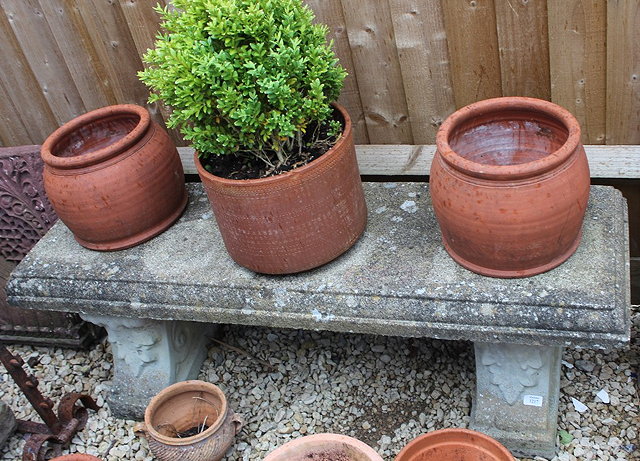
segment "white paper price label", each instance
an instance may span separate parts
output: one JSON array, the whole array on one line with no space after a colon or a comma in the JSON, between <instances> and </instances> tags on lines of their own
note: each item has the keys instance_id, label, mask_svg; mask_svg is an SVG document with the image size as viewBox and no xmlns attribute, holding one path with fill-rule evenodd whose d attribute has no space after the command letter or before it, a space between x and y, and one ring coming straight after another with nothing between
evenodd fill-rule
<instances>
[{"instance_id":1,"label":"white paper price label","mask_svg":"<svg viewBox=\"0 0 640 461\"><path fill-rule=\"evenodd\" d=\"M523 399L523 404L527 406L532 406L541 407L543 403L543 398L542 396L530 395L525 395Z\"/></svg>"}]
</instances>

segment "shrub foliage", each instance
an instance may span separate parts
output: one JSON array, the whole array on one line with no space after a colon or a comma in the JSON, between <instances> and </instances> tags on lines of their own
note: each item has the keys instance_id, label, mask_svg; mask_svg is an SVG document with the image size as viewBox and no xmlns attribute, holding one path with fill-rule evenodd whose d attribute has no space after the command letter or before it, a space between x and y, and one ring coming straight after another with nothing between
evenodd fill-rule
<instances>
[{"instance_id":1,"label":"shrub foliage","mask_svg":"<svg viewBox=\"0 0 640 461\"><path fill-rule=\"evenodd\" d=\"M158 35L155 47L144 55L147 68L139 73L140 79L153 90L150 101L163 100L172 110L167 123L170 128L179 127L185 139L191 142L202 158L228 154L254 155L272 167L285 163L296 140L300 141L306 130L330 119L333 112L330 103L338 98L346 74L326 40L327 26L313 24L313 12L299 0L173 0L174 10L156 8L162 18L164 31Z\"/></svg>"}]
</instances>

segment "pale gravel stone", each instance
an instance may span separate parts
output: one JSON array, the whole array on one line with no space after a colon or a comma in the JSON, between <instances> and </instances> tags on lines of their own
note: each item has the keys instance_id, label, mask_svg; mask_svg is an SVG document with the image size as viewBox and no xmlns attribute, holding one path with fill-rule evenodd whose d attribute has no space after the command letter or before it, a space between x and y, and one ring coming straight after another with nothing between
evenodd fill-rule
<instances>
[{"instance_id":1,"label":"pale gravel stone","mask_svg":"<svg viewBox=\"0 0 640 461\"><path fill-rule=\"evenodd\" d=\"M248 421L225 459L229 461L258 461L277 446L303 434L337 432L356 437L373 447L388 461L392 461L402 447L424 432L449 427L468 426L471 399L474 389L473 351L471 345L463 342L412 339L236 326L226 326L224 341L249 353L244 355L217 345L212 347L199 377L219 385L227 395L230 405ZM637 393L640 316L634 306L632 346L621 350L595 351L582 348L565 350L564 362L575 364L575 368L562 367L559 428L573 435L571 443L561 447L553 461L604 460L628 461L640 458L636 429L640 423ZM40 390L57 403L64 392L70 390L88 392L103 404L112 374L110 346L100 344L88 351L9 346L26 360L37 356L41 360L31 371L40 381ZM90 412L87 428L75 437L69 450L89 453L107 460L153 461L146 440L134 436L132 429L135 422L115 419L105 405L97 414ZM33 419L35 414L3 368L0 377L0 399L9 404L18 418ZM0 454L1 461L19 461L24 440L17 434L10 438ZM571 397L589 404L589 411L581 414L574 411ZM595 393L606 388L611 396L608 405L595 399ZM275 369L267 368L252 357L269 362Z\"/></svg>"}]
</instances>

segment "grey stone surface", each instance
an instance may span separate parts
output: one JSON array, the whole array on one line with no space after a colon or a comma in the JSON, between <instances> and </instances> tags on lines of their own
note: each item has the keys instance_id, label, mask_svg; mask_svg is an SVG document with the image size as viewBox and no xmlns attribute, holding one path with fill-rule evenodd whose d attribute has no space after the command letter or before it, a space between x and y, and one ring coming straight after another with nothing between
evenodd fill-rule
<instances>
[{"instance_id":1,"label":"grey stone surface","mask_svg":"<svg viewBox=\"0 0 640 461\"><path fill-rule=\"evenodd\" d=\"M516 280L493 279L474 274L456 264L444 251L430 201L427 185L415 183L369 183L364 185L370 216L365 234L350 251L323 267L301 274L281 277L258 275L236 265L227 255L201 185L190 185L190 202L184 216L169 230L139 247L112 253L99 253L79 247L64 224L58 223L15 269L7 287L9 303L23 307L135 318L173 319L407 336L538 345L605 347L626 344L629 339L629 266L626 204L620 193L611 187L593 186L584 226L582 243L575 254L561 266L542 275Z\"/></svg>"},{"instance_id":2,"label":"grey stone surface","mask_svg":"<svg viewBox=\"0 0 640 461\"><path fill-rule=\"evenodd\" d=\"M549 346L529 346L517 344L499 344L475 343L476 365L476 391L472 408L470 427L494 437L510 449L514 455L530 457L542 456L552 459L555 455L555 447L558 409L562 348Z\"/></svg>"},{"instance_id":3,"label":"grey stone surface","mask_svg":"<svg viewBox=\"0 0 640 461\"><path fill-rule=\"evenodd\" d=\"M4 445L8 438L12 435L15 430L17 426L17 422L13 413L10 407L4 402L0 401L0 448Z\"/></svg>"},{"instance_id":4,"label":"grey stone surface","mask_svg":"<svg viewBox=\"0 0 640 461\"><path fill-rule=\"evenodd\" d=\"M191 379L196 379L207 353L207 345L217 326L203 323L180 321L163 321L143 319L134 319L100 315L82 314L83 319L106 328L112 347L114 366L114 376L109 395L109 406L115 416L126 419L143 419L145 409L151 398L164 388L176 382Z\"/></svg>"}]
</instances>

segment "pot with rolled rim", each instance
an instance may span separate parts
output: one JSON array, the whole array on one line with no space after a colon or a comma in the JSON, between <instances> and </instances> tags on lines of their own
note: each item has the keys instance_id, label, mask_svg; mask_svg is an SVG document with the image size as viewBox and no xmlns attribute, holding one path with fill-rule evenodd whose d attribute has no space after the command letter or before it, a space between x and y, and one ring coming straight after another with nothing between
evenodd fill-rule
<instances>
[{"instance_id":1,"label":"pot with rolled rim","mask_svg":"<svg viewBox=\"0 0 640 461\"><path fill-rule=\"evenodd\" d=\"M101 461L101 459L97 457L87 454L78 453L74 453L53 458L49 461Z\"/></svg>"},{"instance_id":2,"label":"pot with rolled rim","mask_svg":"<svg viewBox=\"0 0 640 461\"><path fill-rule=\"evenodd\" d=\"M363 442L351 437L339 434L323 433L298 438L286 443L270 453L264 459L264 461L383 461L382 457L374 450Z\"/></svg>"},{"instance_id":3,"label":"pot with rolled rim","mask_svg":"<svg viewBox=\"0 0 640 461\"><path fill-rule=\"evenodd\" d=\"M176 383L164 389L152 398L145 411L144 423L138 423L134 428L134 432L145 437L154 456L161 461L216 461L222 459L232 444L236 435L244 425L244 420L229 407L225 396L220 388L211 383L197 380L190 380Z\"/></svg>"},{"instance_id":4,"label":"pot with rolled rim","mask_svg":"<svg viewBox=\"0 0 640 461\"><path fill-rule=\"evenodd\" d=\"M483 275L506 278L523 277L539 274L560 265L576 251L581 238L581 229L589 195L590 177L588 164L580 138L581 134L578 122L568 111L547 101L520 97L506 97L481 101L458 110L443 123L437 134L437 149L430 171L430 190L434 212L439 223L445 248L454 260L466 268Z\"/></svg>"},{"instance_id":5,"label":"pot with rolled rim","mask_svg":"<svg viewBox=\"0 0 640 461\"><path fill-rule=\"evenodd\" d=\"M396 457L394 461L441 461L445 460L468 461L514 461L513 457L507 448L488 435L468 429L451 428L434 431L421 435L407 444Z\"/></svg>"},{"instance_id":6,"label":"pot with rolled rim","mask_svg":"<svg viewBox=\"0 0 640 461\"><path fill-rule=\"evenodd\" d=\"M108 251L128 248L148 240L164 231L178 219L186 206L188 198L185 186L183 167L175 146L165 130L152 120L148 111L140 106L129 104L104 107L76 117L52 133L41 146L41 154L44 164L43 179L46 193L57 215L67 226L81 245L94 250Z\"/></svg>"}]
</instances>

